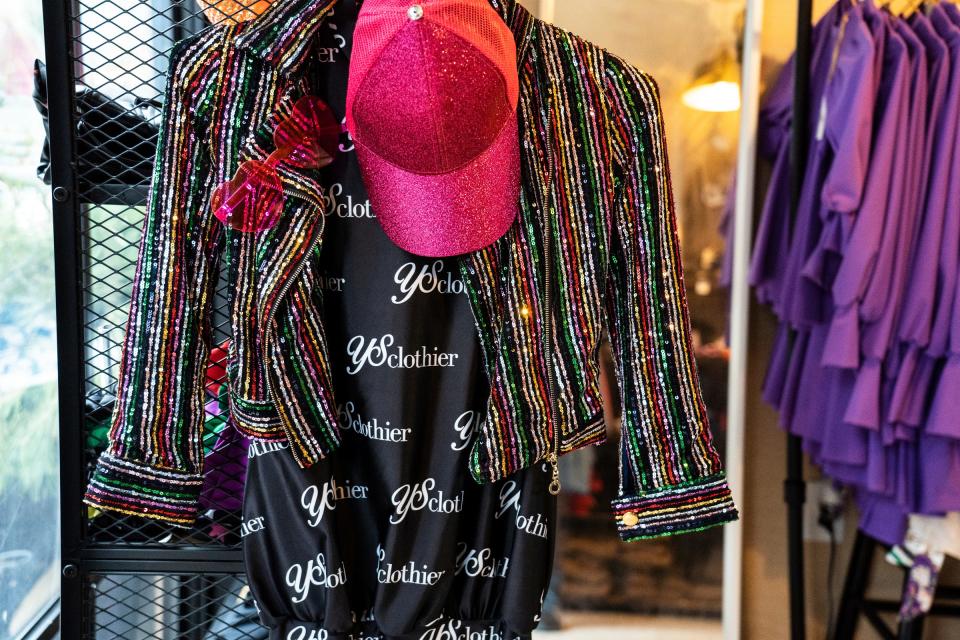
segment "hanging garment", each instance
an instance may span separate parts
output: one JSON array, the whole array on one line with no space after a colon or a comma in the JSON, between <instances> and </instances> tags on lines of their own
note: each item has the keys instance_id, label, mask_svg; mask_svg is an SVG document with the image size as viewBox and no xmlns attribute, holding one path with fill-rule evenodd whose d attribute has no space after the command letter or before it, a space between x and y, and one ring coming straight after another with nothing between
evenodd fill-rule
<instances>
[{"instance_id":1,"label":"hanging garment","mask_svg":"<svg viewBox=\"0 0 960 640\"><path fill-rule=\"evenodd\" d=\"M354 149L346 145L333 164L324 170L319 180L332 200L325 224L326 245L314 276L323 296L323 320L329 340L331 373L338 396L340 449L309 468L300 468L285 445L255 442L251 446L243 512L243 547L250 588L271 638L390 639L445 637L530 638L550 579L555 540L556 498L547 491L552 478L549 465L539 463L495 483L477 484L467 469L470 445L482 419L489 389L469 301L455 258L435 259L414 256L393 244L382 229L369 202ZM337 28L320 35L319 47L335 46L334 33L345 40L340 56L319 68L310 91L342 114L356 15L342 3L331 21ZM437 366L396 361L388 356L400 349L412 353L421 350L446 357L433 359Z\"/></svg>"},{"instance_id":2,"label":"hanging garment","mask_svg":"<svg viewBox=\"0 0 960 640\"><path fill-rule=\"evenodd\" d=\"M802 438L804 448L829 477L852 488L861 511L860 529L890 545L902 541L909 513L939 514L960 509L960 431L956 430L960 376L950 364L960 339L954 339L960 293L960 191L960 158L957 154L960 95L956 6L941 4L903 19L867 0L855 3L842 0L824 17L836 25L825 50L816 42L811 67L812 110L819 120L810 129L810 145L797 215L790 226L776 216L785 201L783 185L773 184L768 192L759 229L778 242L758 242L752 265L768 269L751 274L760 299L770 305L780 322L764 386L764 397L780 411L781 426ZM824 50L834 51L829 69L823 65ZM777 246L788 248L788 257L772 256ZM787 104L787 98L776 95L777 104ZM761 120L761 127L779 127Z\"/></svg>"},{"instance_id":3,"label":"hanging garment","mask_svg":"<svg viewBox=\"0 0 960 640\"><path fill-rule=\"evenodd\" d=\"M491 386L485 413L471 446L468 467L475 481L490 484L548 460L606 438L595 354L605 331L611 340L622 401L621 477L613 508L620 535L628 540L702 529L737 518L719 458L711 441L693 359L658 92L651 78L597 47L535 19L515 2L491 2L513 31L518 53L523 188L518 219L506 236L490 247L458 258ZM318 170L281 163L278 169L286 201L278 223L267 233L246 233L227 228L210 213L210 192L233 177L240 161L269 157L274 129L308 88L307 79L340 50L313 47L341 4L330 0L296 0L273 5L253 21L211 28L177 45L173 52L153 185L139 257L109 448L101 456L84 499L93 506L185 524L193 521L202 480L199 442L203 413L202 367L207 351L213 287L221 258L227 261L232 329L228 375L231 418L243 433L258 440L285 444L300 467L309 469L341 446L327 332L320 318L318 261L325 248L325 216L334 205Z\"/></svg>"}]
</instances>

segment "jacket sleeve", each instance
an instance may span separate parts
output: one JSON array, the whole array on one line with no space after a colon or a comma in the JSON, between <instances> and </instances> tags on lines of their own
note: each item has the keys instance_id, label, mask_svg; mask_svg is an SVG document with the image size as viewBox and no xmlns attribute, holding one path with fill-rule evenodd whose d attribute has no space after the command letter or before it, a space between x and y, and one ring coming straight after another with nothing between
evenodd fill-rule
<instances>
[{"instance_id":1,"label":"jacket sleeve","mask_svg":"<svg viewBox=\"0 0 960 640\"><path fill-rule=\"evenodd\" d=\"M738 518L717 452L713 445L694 360L658 88L651 77L610 55L607 64L608 131L616 168L616 198L610 213L606 302L607 325L622 402L619 491L612 504L621 538L628 541L700 530Z\"/></svg>"},{"instance_id":2,"label":"jacket sleeve","mask_svg":"<svg viewBox=\"0 0 960 640\"><path fill-rule=\"evenodd\" d=\"M83 499L91 506L127 514L134 514L180 525L190 525L195 519L202 480L202 441L204 374L211 337L211 309L222 244L222 226L205 205L210 190L209 151L195 129L185 91L197 52L189 40L178 43L171 56L155 160L121 356L117 394L107 449L101 454Z\"/></svg>"}]
</instances>

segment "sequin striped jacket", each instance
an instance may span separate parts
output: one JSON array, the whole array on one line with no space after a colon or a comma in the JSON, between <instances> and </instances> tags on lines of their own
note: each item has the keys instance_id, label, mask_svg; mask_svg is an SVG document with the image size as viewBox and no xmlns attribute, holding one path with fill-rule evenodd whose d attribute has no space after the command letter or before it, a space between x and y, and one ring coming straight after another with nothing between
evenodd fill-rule
<instances>
[{"instance_id":1,"label":"sequin striped jacket","mask_svg":"<svg viewBox=\"0 0 960 640\"><path fill-rule=\"evenodd\" d=\"M610 339L621 397L620 483L611 508L624 541L697 530L736 519L737 515L709 429L692 349L658 90L651 77L598 47L533 17L513 0L490 0L516 35L521 93L519 111L523 185L517 222L499 242L458 259L474 315L491 389L486 415L472 443L469 471L477 482L490 482L606 438L597 357L605 333ZM285 0L250 22L209 28L175 46L168 75L160 135L119 372L119 388L108 448L99 459L84 498L89 505L184 525L194 521L202 479L205 362L211 345L211 311L221 261L225 261L230 287L231 347L227 366L231 418L251 438L286 441L300 466L307 467L337 450L341 437L323 324L317 259L324 247L324 221L330 202L316 170L279 165L287 199L280 223L264 233L241 233L226 228L210 213L211 190L232 177L241 161L269 156L273 129L316 75L315 42L337 3L333 0Z\"/></svg>"}]
</instances>

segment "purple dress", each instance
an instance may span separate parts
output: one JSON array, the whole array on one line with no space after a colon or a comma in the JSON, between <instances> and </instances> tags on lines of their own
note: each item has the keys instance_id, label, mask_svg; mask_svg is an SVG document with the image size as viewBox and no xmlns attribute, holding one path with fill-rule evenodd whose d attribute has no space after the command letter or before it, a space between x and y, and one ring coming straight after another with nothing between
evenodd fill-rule
<instances>
[{"instance_id":1,"label":"purple dress","mask_svg":"<svg viewBox=\"0 0 960 640\"><path fill-rule=\"evenodd\" d=\"M844 208L855 207L862 189L870 136L872 109L855 111L852 106L862 103L872 91L874 47L859 4L831 15L830 32L812 65L811 104L818 105L812 127L815 137L810 146L801 196L791 235L788 224L786 250L759 241L751 275L755 284L760 277L770 294L769 300L782 322L764 389L764 397L780 409L782 425L789 431L803 435L803 429L796 426L795 413L808 407L797 399L808 350L809 330L824 318L826 298L819 285L802 277L803 266L816 247L824 217L822 192L836 194L834 203ZM756 268L780 262L779 271L766 273ZM781 253L776 260L760 260L764 251ZM864 171L834 169L841 166L856 168L859 161L864 164ZM782 228L784 224L765 215L765 219Z\"/></svg>"},{"instance_id":2,"label":"purple dress","mask_svg":"<svg viewBox=\"0 0 960 640\"><path fill-rule=\"evenodd\" d=\"M868 5L857 5L846 13L839 29L839 39L831 48L836 47L835 65L829 68L826 89L820 101L819 117L814 136L812 156L801 197L784 284L781 320L795 331L795 340L790 350L781 397L781 414L789 430L805 439L808 451L816 457L825 433L824 427L830 415L823 397L844 383L821 367L819 361L824 348L822 326L832 312L828 290L823 287L832 278L834 254L828 228L857 208L864 192L874 118L873 102L877 85L875 74L878 49L867 20ZM813 256L819 256L818 279L812 279L805 274ZM775 361L773 369L784 365Z\"/></svg>"},{"instance_id":3,"label":"purple dress","mask_svg":"<svg viewBox=\"0 0 960 640\"><path fill-rule=\"evenodd\" d=\"M911 244L910 256L913 263L910 268L904 301L901 305L897 336L901 343L897 380L891 396L888 419L898 425L918 427L923 419L923 395L911 393L916 386L917 361L921 348L920 331L929 308L916 306L915 292L926 291L935 277L935 262L928 257L921 259L923 247L930 247L932 230L928 217L939 197L934 191L936 187L931 178L934 174L933 165L943 152L939 133L942 129L945 112L950 68L949 51L946 44L923 12L917 12L910 17L910 25L913 31L924 43L928 61L928 95L925 142L921 169L920 216Z\"/></svg>"},{"instance_id":4,"label":"purple dress","mask_svg":"<svg viewBox=\"0 0 960 640\"><path fill-rule=\"evenodd\" d=\"M927 196L923 222L914 254L917 271L911 276L918 289L906 293L908 303L900 306L907 321L900 326L914 332L905 334L914 341L899 372L898 387L910 386L913 397L905 403L902 391L891 389L892 403L888 413L895 417L908 405L911 409L909 417L924 429L914 439L909 432L894 430L896 443L884 438L884 468L878 463L871 466L875 472L893 470L893 491L872 491L869 485L861 491L860 502L865 507L861 528L869 534L887 543L900 542L902 535L902 523L909 512L933 514L960 509L960 450L953 425L957 417L957 394L948 399L951 373L938 377L942 359L950 348L956 301L960 216L956 148L960 141L956 115L960 90L960 59L957 48L957 26L945 7L937 7L930 15L929 26L948 46L950 75L943 74L936 60L931 61L931 80L943 89L946 99L938 120L934 121L935 135L932 139L929 181L924 185ZM934 52L940 49L919 17L914 23L917 33ZM922 417L929 386L937 386L937 393L926 421ZM932 293L934 303L922 309L911 305L909 301ZM944 424L950 432L938 432ZM942 75L934 80L934 73Z\"/></svg>"},{"instance_id":5,"label":"purple dress","mask_svg":"<svg viewBox=\"0 0 960 640\"><path fill-rule=\"evenodd\" d=\"M900 339L910 344L901 367L898 384L894 391L894 412L897 419L918 424L922 421L923 402L933 381L937 360L945 355L947 330L953 306L952 297L957 267L956 246L944 256L950 230L956 239L959 211L951 203L957 202L956 185L951 185L951 175L954 171L958 113L960 109L960 29L952 21L941 5L935 5L928 18L933 29L946 45L949 74L943 85L944 101L934 125L926 199L920 236L914 254L911 278L903 308L899 331Z\"/></svg>"},{"instance_id":6,"label":"purple dress","mask_svg":"<svg viewBox=\"0 0 960 640\"><path fill-rule=\"evenodd\" d=\"M960 511L960 428L958 418L960 411L960 279L955 268L953 275L953 292L937 311L926 360L939 357L941 361L935 368L939 373L930 410L920 442L920 454L925 462L921 478L921 502L919 509L926 512ZM958 50L958 34L960 22L960 10L950 4L941 8L941 15L948 17L954 28L940 20L940 31L949 44L952 73L950 89L955 95L960 92L960 56ZM955 155L950 178L948 196L948 221L944 225L947 229L960 214L960 159ZM945 237L941 250L952 253L954 260L960 251L960 231L953 229L954 235L950 238ZM954 132L953 147L960 145L960 127Z\"/></svg>"},{"instance_id":7,"label":"purple dress","mask_svg":"<svg viewBox=\"0 0 960 640\"><path fill-rule=\"evenodd\" d=\"M761 302L773 305L779 300L778 293L781 289L785 262L790 244L790 178L789 173L790 129L792 121L792 86L795 61L792 57L785 66L767 96L760 114L758 147L761 155L773 160L772 174L761 213L752 253L749 280ZM815 100L822 95L832 44L836 41L843 12L838 3L814 27L812 37L813 49L811 59L811 94ZM811 113L809 126L813 127L817 123Z\"/></svg>"},{"instance_id":8,"label":"purple dress","mask_svg":"<svg viewBox=\"0 0 960 640\"><path fill-rule=\"evenodd\" d=\"M855 219L832 290L835 308L822 361L826 365L859 369L853 394L843 416L845 422L875 430L880 426L881 367L892 333L893 319L890 312L896 309L899 301L892 282L898 240L905 224L912 222L904 207L904 193L910 165L908 130L909 126L910 62L905 41L892 26L888 26L881 84L877 97L877 129L865 194ZM834 356L848 350L853 357L849 362Z\"/></svg>"}]
</instances>

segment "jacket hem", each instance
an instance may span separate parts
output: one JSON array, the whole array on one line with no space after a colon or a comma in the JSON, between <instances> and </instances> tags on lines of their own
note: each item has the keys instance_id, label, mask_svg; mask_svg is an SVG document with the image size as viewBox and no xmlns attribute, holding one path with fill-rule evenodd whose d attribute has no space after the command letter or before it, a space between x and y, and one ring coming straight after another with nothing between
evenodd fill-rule
<instances>
[{"instance_id":1,"label":"jacket hem","mask_svg":"<svg viewBox=\"0 0 960 640\"><path fill-rule=\"evenodd\" d=\"M724 473L700 479L696 483L633 496L617 498L611 502L621 540L627 542L699 531L737 520L738 516Z\"/></svg>"},{"instance_id":2,"label":"jacket hem","mask_svg":"<svg viewBox=\"0 0 960 640\"><path fill-rule=\"evenodd\" d=\"M136 515L184 527L195 523L203 479L201 474L158 468L147 463L127 461L104 452L100 457L93 475L88 485L83 501L90 506L127 515Z\"/></svg>"}]
</instances>

